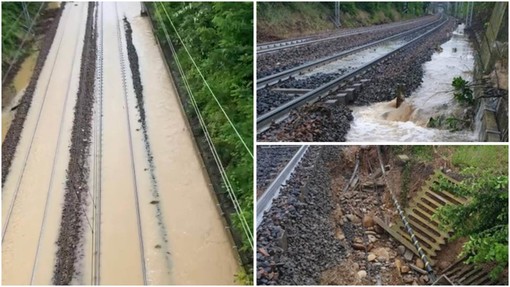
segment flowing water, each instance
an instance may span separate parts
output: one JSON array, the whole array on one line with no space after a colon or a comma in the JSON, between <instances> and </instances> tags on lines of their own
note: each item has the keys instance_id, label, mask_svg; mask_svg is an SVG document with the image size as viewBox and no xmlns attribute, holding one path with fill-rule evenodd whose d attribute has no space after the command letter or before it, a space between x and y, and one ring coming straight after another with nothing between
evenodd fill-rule
<instances>
[{"instance_id":1,"label":"flowing water","mask_svg":"<svg viewBox=\"0 0 510 287\"><path fill-rule=\"evenodd\" d=\"M424 75L422 85L412 93L398 109L395 108L395 100L372 104L368 106L352 107L354 119L346 141L472 141L477 140L474 132L470 130L455 132L451 132L447 130L428 128L427 123L431 117L457 115L463 113L463 108L457 104L453 98L453 93L451 83L454 77L460 76L467 80L472 82L472 73L474 66L473 50L466 35L463 34L464 26L460 24L453 33L452 39L441 45L442 51L434 53L431 60L423 64Z\"/></svg>"}]
</instances>

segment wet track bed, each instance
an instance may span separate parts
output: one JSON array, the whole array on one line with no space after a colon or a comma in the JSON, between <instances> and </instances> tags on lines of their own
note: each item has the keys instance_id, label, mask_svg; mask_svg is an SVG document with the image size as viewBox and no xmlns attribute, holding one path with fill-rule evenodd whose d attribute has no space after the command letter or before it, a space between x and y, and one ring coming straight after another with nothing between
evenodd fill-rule
<instances>
[{"instance_id":1,"label":"wet track bed","mask_svg":"<svg viewBox=\"0 0 510 287\"><path fill-rule=\"evenodd\" d=\"M390 58L373 66L356 79L359 86L354 88L353 106L364 106L372 103L393 101L397 94L397 87L402 86L404 96L409 96L422 85L424 76L424 64L432 59L432 55L441 53L437 49L452 37L452 32L457 26L454 21L450 20L438 29L414 42L409 46L397 52ZM351 109L342 102L337 100L337 94L344 92L341 87L327 95L320 98L318 102L311 104L306 104L299 108L290 111L287 117L283 118L281 122L271 124L268 129L259 130L258 139L264 141L346 141L353 117ZM357 140L350 136L349 140ZM363 110L365 106L356 109ZM395 106L395 102L389 104ZM364 135L369 136L370 132Z\"/></svg>"},{"instance_id":2,"label":"wet track bed","mask_svg":"<svg viewBox=\"0 0 510 287\"><path fill-rule=\"evenodd\" d=\"M257 56L257 77L260 78L286 70L297 66L304 63L332 55L341 51L345 50L387 37L391 35L423 25L436 19L436 16L429 16L423 18L418 21L409 22L405 22L401 25L396 27L391 26L386 29L365 33L355 33L346 37L336 38L326 41L309 43L305 45L265 54Z\"/></svg>"},{"instance_id":3,"label":"wet track bed","mask_svg":"<svg viewBox=\"0 0 510 287\"><path fill-rule=\"evenodd\" d=\"M197 154L173 85L147 19L140 16L140 3L75 3L66 5L53 43L38 79L33 98L3 191L3 284L233 284L239 264L200 158Z\"/></svg>"}]
</instances>

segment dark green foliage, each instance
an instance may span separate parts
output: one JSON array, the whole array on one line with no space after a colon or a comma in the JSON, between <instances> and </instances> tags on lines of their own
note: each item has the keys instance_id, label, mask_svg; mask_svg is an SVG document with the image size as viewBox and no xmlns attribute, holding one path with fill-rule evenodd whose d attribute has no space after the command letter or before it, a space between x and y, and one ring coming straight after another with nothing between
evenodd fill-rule
<instances>
[{"instance_id":1,"label":"dark green foliage","mask_svg":"<svg viewBox=\"0 0 510 287\"><path fill-rule=\"evenodd\" d=\"M454 87L454 97L457 101L461 103L470 105L474 104L474 100L473 91L469 86L469 82L465 80L462 77L458 76L460 77L455 77L452 82L452 86Z\"/></svg>"},{"instance_id":2,"label":"dark green foliage","mask_svg":"<svg viewBox=\"0 0 510 287\"><path fill-rule=\"evenodd\" d=\"M18 53L19 47L25 36L30 23L24 16L19 17L23 11L21 2L2 2L2 66L5 70L14 59L15 55ZM33 2L29 2L27 7L31 18L35 16L42 3ZM20 52L17 60L22 59L25 55L29 53L29 49L30 45L25 44L23 49ZM27 41L29 40L33 40L33 34L30 34Z\"/></svg>"},{"instance_id":3,"label":"dark green foliage","mask_svg":"<svg viewBox=\"0 0 510 287\"><path fill-rule=\"evenodd\" d=\"M462 256L467 255L469 263L481 264L486 263L496 264L490 275L494 278L499 276L508 263L508 178L507 171L501 173L495 172L495 169L482 169L477 167L479 163L474 163L474 165L465 169L464 173L469 177L458 185L452 184L446 180L440 181L434 188L443 189L465 197L469 199L468 204L456 206L447 205L439 209L435 216L439 219L443 227L454 230L454 238L467 237L468 241L463 247Z\"/></svg>"},{"instance_id":4,"label":"dark green foliage","mask_svg":"<svg viewBox=\"0 0 510 287\"><path fill-rule=\"evenodd\" d=\"M164 6L188 50L223 108L241 135L250 150L253 150L253 24L253 7L251 2L163 2ZM247 151L224 115L205 84L180 41L160 3L155 3L153 7L162 15L163 21L160 25L165 25L176 48L178 56L211 136L240 204L249 226L253 226L253 158ZM241 231L240 219L232 213L233 224ZM247 238L243 238L243 249L252 252ZM156 30L163 35L163 29L159 26Z\"/></svg>"}]
</instances>

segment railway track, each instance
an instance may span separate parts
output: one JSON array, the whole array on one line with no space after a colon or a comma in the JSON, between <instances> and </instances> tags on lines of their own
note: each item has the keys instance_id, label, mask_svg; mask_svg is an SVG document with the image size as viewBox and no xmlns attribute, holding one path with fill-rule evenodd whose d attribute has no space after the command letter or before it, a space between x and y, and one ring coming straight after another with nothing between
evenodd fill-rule
<instances>
[{"instance_id":1,"label":"railway track","mask_svg":"<svg viewBox=\"0 0 510 287\"><path fill-rule=\"evenodd\" d=\"M292 158L299 148L298 146L257 146L257 188L258 196L262 195L262 192L266 190L269 185L285 166L291 158Z\"/></svg>"},{"instance_id":2,"label":"railway track","mask_svg":"<svg viewBox=\"0 0 510 287\"><path fill-rule=\"evenodd\" d=\"M303 94L257 117L257 131L259 134L267 130L272 123L278 123L286 118L290 111L294 110L306 104L312 103L331 95L331 97L326 103L336 105L342 103L346 104L354 101L356 93L360 90L363 84L370 79L362 79L363 74L374 67L380 65L394 56L398 52L403 50L418 42L420 40L434 32L443 26L448 20L442 18L438 24L436 21L435 25L419 36L386 54L375 59L350 72L346 73L335 79L317 88L304 92Z\"/></svg>"},{"instance_id":3,"label":"railway track","mask_svg":"<svg viewBox=\"0 0 510 287\"><path fill-rule=\"evenodd\" d=\"M269 209L274 198L278 197L280 189L290 177L291 175L299 164L301 160L306 153L309 147L308 145L302 145L299 149L289 161L286 165L278 175L272 182L266 190L258 200L257 203L257 221L256 226L258 227L262 221L264 213Z\"/></svg>"},{"instance_id":4,"label":"railway track","mask_svg":"<svg viewBox=\"0 0 510 287\"><path fill-rule=\"evenodd\" d=\"M93 213L94 231L92 234L91 255L91 284L100 285L100 278L101 262L100 258L101 252L101 192L102 188L101 181L102 156L103 112L103 92L104 88L103 73L103 66L104 62L103 53L104 42L103 31L104 16L103 3L98 3L96 10L98 16L97 18L96 27L98 35L97 52L96 88L95 95L94 121L93 125L94 129L93 138L93 161L92 182L93 180L92 190L94 198L92 204L93 208L92 213Z\"/></svg>"},{"instance_id":5,"label":"railway track","mask_svg":"<svg viewBox=\"0 0 510 287\"><path fill-rule=\"evenodd\" d=\"M345 57L376 46L405 37L439 23L444 19L438 19L432 23L393 35L385 38L350 49L331 56L307 63L291 69L262 78L257 80L257 90L261 90L290 79L297 75L302 74L306 71L311 71L316 68L333 62Z\"/></svg>"},{"instance_id":6,"label":"railway track","mask_svg":"<svg viewBox=\"0 0 510 287\"><path fill-rule=\"evenodd\" d=\"M86 4L79 4L75 6L68 5L60 22L67 23L59 28L55 37L56 47L50 51L47 63L40 76L46 82L38 86L43 88L36 91L32 106L34 115L25 122L24 139L19 143L17 155L13 163L13 169L6 181L3 192L3 225L2 230L3 260L9 262L4 268L4 281L21 284L47 284L51 278L51 272L46 272L52 267L41 263L55 260L54 245L58 228L53 222L61 220L59 211L63 191L61 184L65 179L65 168L69 154L61 149L70 141L71 134L73 98L76 92L77 77L72 76L79 73L80 46L83 42L78 40L84 37L84 25L69 24L70 19L75 18L82 19L87 16ZM34 185L42 189L35 191ZM48 131L49 127L57 127L52 130ZM50 113L50 109L58 112Z\"/></svg>"},{"instance_id":7,"label":"railway track","mask_svg":"<svg viewBox=\"0 0 510 287\"><path fill-rule=\"evenodd\" d=\"M424 20L422 19L415 19L411 20L408 20L395 23L384 24L375 26L367 27L363 27L350 29L346 29L339 32L334 33L330 33L323 35L313 35L291 39L277 41L258 44L257 47L257 54L260 55L277 51L290 48L293 48L304 45L318 43L350 36L376 32L400 26L405 26L417 22Z\"/></svg>"},{"instance_id":8,"label":"railway track","mask_svg":"<svg viewBox=\"0 0 510 287\"><path fill-rule=\"evenodd\" d=\"M222 221L202 167L178 104L178 98L161 56L155 46L149 22L139 17L139 3L120 3L106 2L94 5L87 3L68 4L58 24L55 38L37 83L31 111L28 115L12 168L3 188L2 236L4 284L122 284L228 284L240 267L236 255ZM158 193L158 185L163 190L175 190L180 192ZM151 123L146 129L142 123L146 120ZM189 211L200 210L191 217ZM145 107L142 111L141 98Z\"/></svg>"}]
</instances>

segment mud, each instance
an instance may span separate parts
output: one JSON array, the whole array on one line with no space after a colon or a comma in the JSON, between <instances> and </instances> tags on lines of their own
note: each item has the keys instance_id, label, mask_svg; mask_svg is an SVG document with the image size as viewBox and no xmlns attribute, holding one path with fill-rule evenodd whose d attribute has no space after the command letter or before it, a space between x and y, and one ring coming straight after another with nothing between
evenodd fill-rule
<instances>
[{"instance_id":1,"label":"mud","mask_svg":"<svg viewBox=\"0 0 510 287\"><path fill-rule=\"evenodd\" d=\"M53 21L42 43L41 49L35 66L33 74L27 87L21 99L15 116L2 144L2 186L3 186L9 172L21 135L26 118L31 106L32 100L37 83L39 77L43 68L56 34L61 15L65 7L65 3L63 3L61 8L57 11Z\"/></svg>"},{"instance_id":2,"label":"mud","mask_svg":"<svg viewBox=\"0 0 510 287\"><path fill-rule=\"evenodd\" d=\"M89 3L84 44L82 55L80 73L80 79L74 116L70 152L70 159L67 170L67 176L61 225L57 242L58 249L53 278L53 285L69 285L76 271L75 266L77 259L83 256L82 247L84 238L83 234L84 230L89 223L86 217L86 203L89 196L88 180L89 176L89 168L87 161L89 154L93 109L96 60L96 32L93 26L95 3Z\"/></svg>"}]
</instances>

